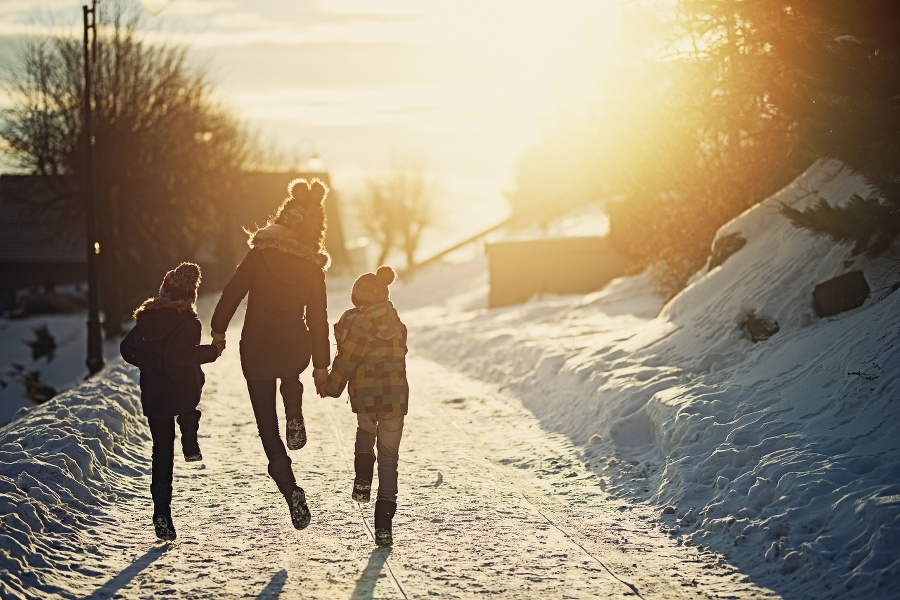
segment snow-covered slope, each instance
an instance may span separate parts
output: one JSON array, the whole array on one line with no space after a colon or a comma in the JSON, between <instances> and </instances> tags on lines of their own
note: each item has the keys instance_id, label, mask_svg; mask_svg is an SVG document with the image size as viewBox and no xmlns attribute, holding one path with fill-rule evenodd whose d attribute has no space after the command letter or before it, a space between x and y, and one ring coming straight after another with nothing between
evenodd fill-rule
<instances>
[{"instance_id":1,"label":"snow-covered slope","mask_svg":"<svg viewBox=\"0 0 900 600\"><path fill-rule=\"evenodd\" d=\"M148 429L143 425L133 369L119 361L104 372L103 377L93 379L28 412L0 430L0 573L0 598L33 597L28 590L37 585L44 593L55 590L62 598L79 593L78 574L73 572L66 588L47 587L44 580L49 571L66 571L84 562L84 555L95 553L98 542L92 534L96 527L107 520L106 513L122 493L129 495L135 492L136 475L144 474L132 465L145 462L144 457L136 456L134 441L148 439Z\"/></svg>"},{"instance_id":2,"label":"snow-covered slope","mask_svg":"<svg viewBox=\"0 0 900 600\"><path fill-rule=\"evenodd\" d=\"M434 358L510 388L550 429L569 435L613 491L658 506L661 526L685 541L719 550L756 580L791 597L899 597L900 593L900 349L897 343L900 293L890 294L889 286L900 279L900 261L894 256L873 261L851 256L847 249L793 227L777 212L781 203L802 207L821 196L834 203L868 190L861 180L833 161L817 163L787 188L723 226L719 236L739 232L748 243L718 267L700 275L653 318L661 305L639 278L619 280L593 296L537 299L519 307L461 312L420 309L412 339ZM812 308L814 285L854 269L862 269L873 292L861 308L820 320ZM781 330L768 340L755 343L738 327L749 313L776 320ZM415 297L416 281L405 290Z\"/></svg>"}]
</instances>

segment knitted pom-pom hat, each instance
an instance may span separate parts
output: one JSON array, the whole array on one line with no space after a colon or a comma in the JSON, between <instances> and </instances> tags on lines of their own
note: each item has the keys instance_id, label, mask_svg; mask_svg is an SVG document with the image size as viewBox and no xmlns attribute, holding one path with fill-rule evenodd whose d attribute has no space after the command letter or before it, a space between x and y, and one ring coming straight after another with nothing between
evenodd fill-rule
<instances>
[{"instance_id":1,"label":"knitted pom-pom hat","mask_svg":"<svg viewBox=\"0 0 900 600\"><path fill-rule=\"evenodd\" d=\"M303 245L318 251L325 251L324 244L327 226L324 202L330 189L319 179L313 179L311 183L299 178L291 181L287 186L288 196L277 209L275 215L269 220L269 224L276 224L290 228L294 233L296 241Z\"/></svg>"},{"instance_id":2,"label":"knitted pom-pom hat","mask_svg":"<svg viewBox=\"0 0 900 600\"><path fill-rule=\"evenodd\" d=\"M189 262L183 262L173 270L168 271L164 277L158 293L158 297L176 301L188 301L192 304L196 302L198 290L201 278L201 272L200 268L197 264Z\"/></svg>"},{"instance_id":3,"label":"knitted pom-pom hat","mask_svg":"<svg viewBox=\"0 0 900 600\"><path fill-rule=\"evenodd\" d=\"M351 295L351 300L356 307L364 305L389 301L389 295L388 286L396 280L396 272L389 266L383 265L378 268L375 273L366 273L358 277L352 288Z\"/></svg>"}]
</instances>

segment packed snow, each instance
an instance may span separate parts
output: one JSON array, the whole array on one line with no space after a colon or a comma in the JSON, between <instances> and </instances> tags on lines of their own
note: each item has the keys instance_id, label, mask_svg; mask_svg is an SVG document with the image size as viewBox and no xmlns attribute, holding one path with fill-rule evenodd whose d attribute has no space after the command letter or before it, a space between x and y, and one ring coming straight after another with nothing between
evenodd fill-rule
<instances>
[{"instance_id":1,"label":"packed snow","mask_svg":"<svg viewBox=\"0 0 900 600\"><path fill-rule=\"evenodd\" d=\"M343 401L305 397L310 445L292 455L299 482L307 489L314 516L309 530L295 532L266 470L236 356L240 322L232 325L229 350L207 370L201 426L202 465L176 463L173 511L180 538L172 544L156 541L149 518L149 432L141 415L135 370L116 358L97 376L37 407L23 409L0 432L0 597L64 597L257 596L446 597L875 598L900 598L900 414L900 351L897 346L900 259L893 255L874 260L851 256L848 249L794 228L777 212L781 203L802 207L822 197L834 203L868 190L859 178L835 162L822 161L782 191L724 226L718 236L740 233L748 242L720 266L698 273L685 291L663 304L646 275L619 279L593 295L538 297L521 306L487 309L488 267L485 257L434 266L392 287L392 296L410 330L411 409L401 449L401 493L393 549L376 550L371 540L371 511L350 501L352 414ZM873 291L862 307L828 318L816 317L811 300L814 285L854 269L862 269ZM739 325L750 313L779 322L779 332L753 343ZM348 306L347 280L329 282L332 321ZM209 319L210 296L200 305L201 318ZM20 341L4 334L3 348Z\"/></svg>"}]
</instances>

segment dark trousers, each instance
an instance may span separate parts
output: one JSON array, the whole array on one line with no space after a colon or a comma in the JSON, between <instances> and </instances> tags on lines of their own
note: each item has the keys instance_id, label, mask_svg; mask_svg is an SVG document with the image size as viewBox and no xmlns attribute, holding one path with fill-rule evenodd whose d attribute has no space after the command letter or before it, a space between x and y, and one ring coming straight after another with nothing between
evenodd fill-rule
<instances>
[{"instance_id":1,"label":"dark trousers","mask_svg":"<svg viewBox=\"0 0 900 600\"><path fill-rule=\"evenodd\" d=\"M293 490L296 484L289 457L280 434L276 408L276 379L266 379L264 380L247 380L247 386L261 441L268 460L268 472L282 493L286 494ZM302 416L302 394L303 388L298 377L281 379L280 390L284 404L287 419Z\"/></svg>"},{"instance_id":2,"label":"dark trousers","mask_svg":"<svg viewBox=\"0 0 900 600\"><path fill-rule=\"evenodd\" d=\"M199 426L200 410L194 410L175 417L170 416L160 417L147 417L152 437L151 480L151 494L154 505L154 512L162 514L171 515L175 431L175 423L178 422L182 436L182 444L189 443L196 443Z\"/></svg>"}]
</instances>

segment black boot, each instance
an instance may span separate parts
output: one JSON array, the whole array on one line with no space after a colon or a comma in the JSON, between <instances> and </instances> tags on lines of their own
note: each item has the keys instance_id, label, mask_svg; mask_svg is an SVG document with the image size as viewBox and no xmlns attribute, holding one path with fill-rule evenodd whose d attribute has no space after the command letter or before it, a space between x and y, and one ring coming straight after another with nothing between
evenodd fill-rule
<instances>
[{"instance_id":1,"label":"black boot","mask_svg":"<svg viewBox=\"0 0 900 600\"><path fill-rule=\"evenodd\" d=\"M172 519L171 512L172 486L171 481L162 480L151 482L151 494L154 505L153 521L156 534L159 539L170 541L176 539L176 533Z\"/></svg>"},{"instance_id":2,"label":"black boot","mask_svg":"<svg viewBox=\"0 0 900 600\"><path fill-rule=\"evenodd\" d=\"M311 518L311 514L307 505L304 490L297 485L290 467L291 461L285 454L269 464L269 473L275 481L278 488L288 504L293 526L300 531L309 525Z\"/></svg>"},{"instance_id":3,"label":"black boot","mask_svg":"<svg viewBox=\"0 0 900 600\"><path fill-rule=\"evenodd\" d=\"M299 450L307 444L307 434L302 409L303 384L297 379L282 379L280 390L285 407L286 425L285 435L287 448L291 450Z\"/></svg>"},{"instance_id":4,"label":"black boot","mask_svg":"<svg viewBox=\"0 0 900 600\"><path fill-rule=\"evenodd\" d=\"M375 532L375 542L378 547L392 546L392 519L395 513L397 504L393 501L382 498L377 498L375 506L374 522Z\"/></svg>"},{"instance_id":5,"label":"black boot","mask_svg":"<svg viewBox=\"0 0 900 600\"><path fill-rule=\"evenodd\" d=\"M304 416L287 418L286 430L287 448L291 450L298 450L304 447L307 442L307 434L305 426Z\"/></svg>"},{"instance_id":6,"label":"black boot","mask_svg":"<svg viewBox=\"0 0 900 600\"><path fill-rule=\"evenodd\" d=\"M355 469L355 477L352 495L353 500L360 503L367 503L370 501L371 487L373 478L374 466L376 459L375 455L365 452L356 455L354 463Z\"/></svg>"},{"instance_id":7,"label":"black boot","mask_svg":"<svg viewBox=\"0 0 900 600\"><path fill-rule=\"evenodd\" d=\"M191 413L180 415L176 418L180 428L181 434L181 440L185 461L190 462L198 461L202 460L202 454L199 447L198 438L200 411L194 411Z\"/></svg>"},{"instance_id":8,"label":"black boot","mask_svg":"<svg viewBox=\"0 0 900 600\"><path fill-rule=\"evenodd\" d=\"M295 484L292 489L284 494L286 500L288 504L293 527L299 530L305 529L310 524L311 518L311 513L307 504L304 490Z\"/></svg>"},{"instance_id":9,"label":"black boot","mask_svg":"<svg viewBox=\"0 0 900 600\"><path fill-rule=\"evenodd\" d=\"M161 540L170 541L175 540L177 536L172 519L170 510L166 511L155 507L154 511L153 520L156 536Z\"/></svg>"}]
</instances>

